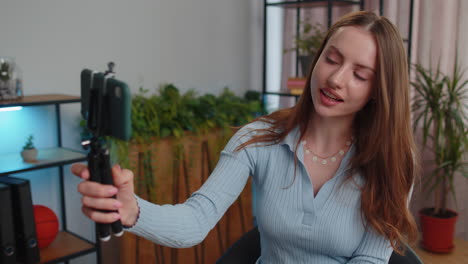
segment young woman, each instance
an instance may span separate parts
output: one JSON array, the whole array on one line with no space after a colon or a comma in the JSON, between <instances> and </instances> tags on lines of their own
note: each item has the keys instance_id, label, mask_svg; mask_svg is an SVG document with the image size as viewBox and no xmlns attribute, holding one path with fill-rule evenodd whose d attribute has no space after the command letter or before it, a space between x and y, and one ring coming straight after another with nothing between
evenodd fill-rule
<instances>
[{"instance_id":1,"label":"young woman","mask_svg":"<svg viewBox=\"0 0 468 264\"><path fill-rule=\"evenodd\" d=\"M399 32L387 19L370 12L361 11L346 15L331 27L316 57L304 91L296 106L260 118L240 129L227 144L215 169L205 184L184 203L175 205L155 205L141 199L133 194L133 172L113 166L115 187L88 181L81 182L77 188L83 195L83 213L95 222L109 223L119 218L129 231L163 245L174 247L189 247L200 243L238 196L251 175L257 189L256 214L261 241L261 255L256 263L387 263L393 250L399 252L406 239L415 237L416 227L408 208L408 202L415 173L414 146L410 123L409 88L407 60ZM73 173L87 180L90 174L84 164L74 164L72 168ZM101 213L98 209L115 210L119 213ZM116 194L117 199L108 198Z\"/></svg>"}]
</instances>

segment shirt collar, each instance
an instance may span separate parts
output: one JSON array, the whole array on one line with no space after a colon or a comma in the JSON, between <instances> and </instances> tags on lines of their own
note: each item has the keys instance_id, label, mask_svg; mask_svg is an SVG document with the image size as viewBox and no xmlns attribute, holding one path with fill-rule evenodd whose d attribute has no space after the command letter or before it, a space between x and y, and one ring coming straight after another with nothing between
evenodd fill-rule
<instances>
[{"instance_id":1,"label":"shirt collar","mask_svg":"<svg viewBox=\"0 0 468 264\"><path fill-rule=\"evenodd\" d=\"M300 132L299 125L292 130L286 136L279 144L280 145L286 145L289 147L290 151L294 152L295 147L297 142L298 142L300 136ZM355 149L355 144L353 143L350 147L344 158L345 162L343 163L348 163L348 160L354 155ZM303 161L303 151L302 146L303 145L299 144L296 154L301 162Z\"/></svg>"},{"instance_id":2,"label":"shirt collar","mask_svg":"<svg viewBox=\"0 0 468 264\"><path fill-rule=\"evenodd\" d=\"M278 144L283 145L287 145L292 152L294 152L294 150L300 136L300 133L299 126L297 126L286 135L286 137Z\"/></svg>"}]
</instances>

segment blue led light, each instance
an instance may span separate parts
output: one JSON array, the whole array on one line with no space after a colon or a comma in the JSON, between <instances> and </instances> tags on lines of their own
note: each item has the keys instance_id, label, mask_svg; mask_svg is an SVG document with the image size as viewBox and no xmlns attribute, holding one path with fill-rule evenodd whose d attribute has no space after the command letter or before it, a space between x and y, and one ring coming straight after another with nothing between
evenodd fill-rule
<instances>
[{"instance_id":1,"label":"blue led light","mask_svg":"<svg viewBox=\"0 0 468 264\"><path fill-rule=\"evenodd\" d=\"M22 109L22 106L17 106L13 107L8 107L0 108L0 112L16 111L18 111Z\"/></svg>"},{"instance_id":2,"label":"blue led light","mask_svg":"<svg viewBox=\"0 0 468 264\"><path fill-rule=\"evenodd\" d=\"M18 155L25 143L28 136L32 134L34 138L34 144L37 149L55 147L57 142L56 116L54 110L54 105L48 105L46 106L23 106L22 111L16 111L0 112L0 156L3 154L18 153Z\"/></svg>"}]
</instances>

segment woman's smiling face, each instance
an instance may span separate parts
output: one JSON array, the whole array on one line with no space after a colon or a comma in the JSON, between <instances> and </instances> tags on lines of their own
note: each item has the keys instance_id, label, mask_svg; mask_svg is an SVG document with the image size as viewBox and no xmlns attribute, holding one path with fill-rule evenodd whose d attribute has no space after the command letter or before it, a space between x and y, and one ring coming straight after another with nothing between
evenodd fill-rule
<instances>
[{"instance_id":1,"label":"woman's smiling face","mask_svg":"<svg viewBox=\"0 0 468 264\"><path fill-rule=\"evenodd\" d=\"M316 113L323 117L335 117L354 118L354 115L364 107L370 99L376 75L377 59L377 44L374 36L363 28L354 26L346 26L338 29L329 39L313 70L311 78L311 94Z\"/></svg>"}]
</instances>

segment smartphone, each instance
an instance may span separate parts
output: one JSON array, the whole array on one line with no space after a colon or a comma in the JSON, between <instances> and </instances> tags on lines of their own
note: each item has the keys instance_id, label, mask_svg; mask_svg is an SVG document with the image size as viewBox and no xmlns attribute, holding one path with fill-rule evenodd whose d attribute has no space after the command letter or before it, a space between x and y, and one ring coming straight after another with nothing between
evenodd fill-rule
<instances>
[{"instance_id":1,"label":"smartphone","mask_svg":"<svg viewBox=\"0 0 468 264\"><path fill-rule=\"evenodd\" d=\"M106 111L108 115L104 118L109 121L104 132L107 135L112 136L118 138L122 140L129 140L131 136L131 94L127 84L121 81L114 78L105 78L105 94L106 102L108 110Z\"/></svg>"},{"instance_id":2,"label":"smartphone","mask_svg":"<svg viewBox=\"0 0 468 264\"><path fill-rule=\"evenodd\" d=\"M125 140L131 139L131 94L127 84L117 79L104 76L104 74L99 72L94 72L88 69L84 69L81 73L81 113L83 117L87 122L88 128L97 136L110 136Z\"/></svg>"}]
</instances>

